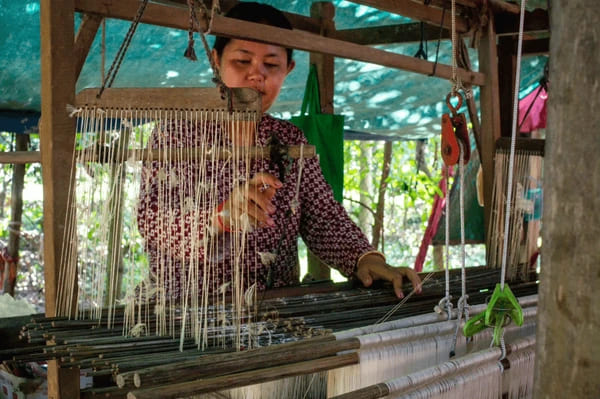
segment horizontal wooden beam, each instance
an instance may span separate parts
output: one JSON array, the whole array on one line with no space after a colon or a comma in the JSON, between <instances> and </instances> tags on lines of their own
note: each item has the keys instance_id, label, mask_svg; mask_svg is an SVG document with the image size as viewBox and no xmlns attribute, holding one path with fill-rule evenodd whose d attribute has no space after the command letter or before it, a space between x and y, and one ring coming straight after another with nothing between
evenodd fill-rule
<instances>
[{"instance_id":1,"label":"horizontal wooden beam","mask_svg":"<svg viewBox=\"0 0 600 399\"><path fill-rule=\"evenodd\" d=\"M240 38L265 42L306 51L327 54L340 57L428 75L434 70L434 63L408 56L388 52L381 50L339 40L325 37L301 30L286 30L270 26L238 20L216 15L211 26L211 34ZM98 14L107 17L131 20L136 13L138 7L136 1L112 0L105 0L101 3L94 0L76 0L75 11ZM170 7L164 5L149 3L142 17L142 22L162 26L180 29L188 29L188 14L186 9L182 7ZM478 85L484 85L484 74L458 69L462 82ZM450 79L452 75L451 67L443 64L437 64L434 76L446 79Z\"/></svg>"},{"instance_id":2,"label":"horizontal wooden beam","mask_svg":"<svg viewBox=\"0 0 600 399\"><path fill-rule=\"evenodd\" d=\"M524 33L545 32L549 32L549 19L547 10L537 9L533 11L527 11L524 18ZM519 15L516 15L508 13L497 13L495 16L496 35L517 35L519 31Z\"/></svg>"},{"instance_id":3,"label":"horizontal wooden beam","mask_svg":"<svg viewBox=\"0 0 600 399\"><path fill-rule=\"evenodd\" d=\"M98 98L99 90L92 88L84 89L76 95L76 107L94 107L104 109L114 109L129 110L133 113L142 109L185 109L189 110L208 109L227 109L231 106L233 111L249 113L248 118L261 113L261 99L259 94L256 90L249 88L231 88L231 102L221 97L221 93L218 88L200 87L173 88L162 87L158 88L106 88ZM241 114L236 116L241 117Z\"/></svg>"},{"instance_id":4,"label":"horizontal wooden beam","mask_svg":"<svg viewBox=\"0 0 600 399\"><path fill-rule=\"evenodd\" d=\"M522 54L530 56L539 55L547 55L549 52L549 38L541 38L543 39L524 40L522 44Z\"/></svg>"},{"instance_id":5,"label":"horizontal wooden beam","mask_svg":"<svg viewBox=\"0 0 600 399\"><path fill-rule=\"evenodd\" d=\"M479 9L484 6L484 2L487 2L492 9L497 12L509 12L515 14L520 14L520 9L519 5L502 0L456 0L456 6L463 6L459 9L469 8L474 9ZM430 0L429 4L440 7L440 8L445 7L450 8L450 0Z\"/></svg>"},{"instance_id":6,"label":"horizontal wooden beam","mask_svg":"<svg viewBox=\"0 0 600 399\"><path fill-rule=\"evenodd\" d=\"M96 0L75 0L75 11L80 12L99 15L103 17L127 20L133 20L137 12L139 5L139 1L125 0L104 0L100 2ZM183 7L175 7L152 3L149 3L146 7L140 22L154 25L185 30L189 29L189 14L187 9Z\"/></svg>"},{"instance_id":7,"label":"horizontal wooden beam","mask_svg":"<svg viewBox=\"0 0 600 399\"><path fill-rule=\"evenodd\" d=\"M521 138L517 138L515 142L515 150L527 151L535 153L543 157L544 155L545 143L545 139ZM496 149L509 150L511 145L511 137L501 137L496 140Z\"/></svg>"},{"instance_id":8,"label":"horizontal wooden beam","mask_svg":"<svg viewBox=\"0 0 600 399\"><path fill-rule=\"evenodd\" d=\"M157 0L147 5L141 20L144 23L160 26L185 30L189 30L189 12L187 6L186 0ZM136 14L139 6L139 2L132 0L104 0L100 2L93 0L75 0L75 11L80 12L100 15L104 17L122 19L131 21ZM294 28L308 31L316 33L320 32L320 24L316 19L298 14L284 12L284 13ZM230 1L225 2L221 1L221 6L222 10L226 10L231 7L234 2Z\"/></svg>"},{"instance_id":9,"label":"horizontal wooden beam","mask_svg":"<svg viewBox=\"0 0 600 399\"><path fill-rule=\"evenodd\" d=\"M20 164L41 163L41 155L39 151L13 151L9 152L0 152L0 164Z\"/></svg>"},{"instance_id":10,"label":"horizontal wooden beam","mask_svg":"<svg viewBox=\"0 0 600 399\"><path fill-rule=\"evenodd\" d=\"M363 45L369 45L388 44L418 42L421 40L421 23L409 23L402 24L372 27L338 30L329 35L329 37L345 41ZM427 41L438 40L440 37L440 28L425 24L423 28L423 39ZM442 29L441 35L441 39L448 39L450 36L448 29Z\"/></svg>"},{"instance_id":11,"label":"horizontal wooden beam","mask_svg":"<svg viewBox=\"0 0 600 399\"><path fill-rule=\"evenodd\" d=\"M492 7L494 11L499 12L507 12L515 14L520 14L520 9L519 5L505 1L501 0L487 0ZM484 2L486 0L477 0L480 4Z\"/></svg>"},{"instance_id":12,"label":"horizontal wooden beam","mask_svg":"<svg viewBox=\"0 0 600 399\"><path fill-rule=\"evenodd\" d=\"M355 60L427 75L431 74L434 69L434 63L408 56L389 52L374 48L317 35L307 32L296 30L291 31L269 26L229 18L217 15L213 19L211 26L211 34L265 42L312 52L327 54L337 57ZM482 73L458 69L457 73L459 74L463 82L481 86L485 80ZM437 64L434 76L447 79L452 78L452 69L449 65Z\"/></svg>"},{"instance_id":13,"label":"horizontal wooden beam","mask_svg":"<svg viewBox=\"0 0 600 399\"><path fill-rule=\"evenodd\" d=\"M418 21L422 21L435 26L439 26L441 22L443 27L451 29L451 14L448 9L444 15L444 22L441 21L442 18L443 10L439 8L427 5L411 0L350 0L355 3L371 7L384 11L404 16ZM469 26L466 20L458 14L455 19L457 32L464 33L469 30Z\"/></svg>"}]
</instances>

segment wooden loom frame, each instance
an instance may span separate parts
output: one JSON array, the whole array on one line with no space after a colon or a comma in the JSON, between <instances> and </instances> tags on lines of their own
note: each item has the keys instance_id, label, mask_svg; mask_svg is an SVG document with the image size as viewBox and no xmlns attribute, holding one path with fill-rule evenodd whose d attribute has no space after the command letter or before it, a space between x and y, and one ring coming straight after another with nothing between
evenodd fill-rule
<instances>
[{"instance_id":1,"label":"wooden loom frame","mask_svg":"<svg viewBox=\"0 0 600 399\"><path fill-rule=\"evenodd\" d=\"M41 157L44 186L44 248L46 307L46 316L55 316L58 281L61 272L60 257L64 229L70 174L75 124L65 111L67 105L75 102L75 85L102 19L108 17L131 20L138 8L138 1L131 0L40 0L42 80ZM288 14L295 30L289 31L217 16L212 23L212 32L221 35L269 42L311 52L311 59L318 67L323 112L333 112L333 56L354 59L428 75L434 70L433 63L368 47L365 45L399 42L398 37L404 35L410 40L416 37L415 25L336 31L333 21L334 8L330 3L314 3L310 17ZM491 8L487 12L489 22L480 37L479 54L480 72L459 70L463 83L481 85L481 133L475 133L481 148L481 162L484 173L485 211L487 225L489 217L493 175L493 156L498 138L507 135L502 117L512 107L510 95L500 98L499 64L509 71L503 75L503 87L510 79L513 68L495 60L511 57L510 45L512 38L506 38L505 53L499 52L496 42L498 32L510 35L515 33L515 5L499 0L487 0ZM415 0L354 0L354 2L436 25L442 19L440 5L450 3L446 0L435 0L428 6ZM149 3L141 22L187 30L188 19L187 10L181 0L167 4ZM49 361L48 394L50 398L79 397L79 374L77 370L60 369L55 361ZM482 0L456 0L461 8L475 10L482 6ZM547 29L547 16L534 19L528 30ZM437 65L435 76L449 79L452 70L446 65ZM76 36L74 30L74 12L81 12L85 15ZM465 33L469 27L468 21L458 16L457 25L458 33ZM546 51L547 40L539 39L530 51ZM16 154L19 162L36 161L35 154ZM449 27L450 17L448 12L442 25ZM221 1L226 9L233 1ZM437 29L426 31L433 37ZM494 12L500 12L496 18Z\"/></svg>"}]
</instances>

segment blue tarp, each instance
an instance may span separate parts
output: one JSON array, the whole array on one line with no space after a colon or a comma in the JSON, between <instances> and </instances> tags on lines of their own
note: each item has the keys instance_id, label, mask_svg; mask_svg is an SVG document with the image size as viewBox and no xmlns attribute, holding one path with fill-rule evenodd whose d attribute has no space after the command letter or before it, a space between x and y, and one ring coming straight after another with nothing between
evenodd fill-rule
<instances>
[{"instance_id":1,"label":"blue tarp","mask_svg":"<svg viewBox=\"0 0 600 399\"><path fill-rule=\"evenodd\" d=\"M347 131L363 132L406 139L430 137L439 133L441 113L446 112L444 100L451 87L448 81L350 60L335 59L335 112L344 114ZM21 123L25 117L31 122L32 118L40 109L40 10L39 1L0 0L0 130L31 129L30 123ZM127 87L212 86L210 69L199 40L196 49L200 62L192 62L182 57L187 44L187 32L147 25L140 25L135 35L115 81L114 87ZM336 29L344 29L411 22L405 18L353 3L336 0ZM278 100L271 109L271 113L286 119L299 111L308 69L308 52L295 51L297 66L287 79ZM89 87L99 87L101 80L101 35L98 33L77 85L78 90ZM106 68L108 68L129 27L129 21L107 20ZM521 85L526 93L542 76L545 57L524 58ZM271 0L266 2L286 11L309 15L311 1L299 0ZM411 56L417 52L419 44L378 46L387 50ZM441 42L439 62L449 64L451 52L450 41ZM434 61L436 42L429 41L428 60ZM478 68L476 51L470 50L473 69ZM78 14L76 24L81 20Z\"/></svg>"}]
</instances>

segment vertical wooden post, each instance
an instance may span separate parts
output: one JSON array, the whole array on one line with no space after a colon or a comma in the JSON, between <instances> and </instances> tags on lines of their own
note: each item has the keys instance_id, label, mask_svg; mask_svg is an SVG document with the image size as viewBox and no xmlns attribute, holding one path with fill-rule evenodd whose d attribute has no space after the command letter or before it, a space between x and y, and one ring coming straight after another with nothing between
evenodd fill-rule
<instances>
[{"instance_id":1,"label":"vertical wooden post","mask_svg":"<svg viewBox=\"0 0 600 399\"><path fill-rule=\"evenodd\" d=\"M75 96L75 73L73 60L74 30L74 0L41 0L41 81L42 110L41 117L40 142L44 196L44 253L46 308L46 316L57 316L56 300L60 265L60 260L71 177L70 173L75 129L75 120L68 115L67 104L74 104Z\"/></svg>"},{"instance_id":2,"label":"vertical wooden post","mask_svg":"<svg viewBox=\"0 0 600 399\"><path fill-rule=\"evenodd\" d=\"M501 132L501 136L510 137L512 133L513 105L515 77L516 75L516 58L517 42L513 36L502 36L498 38L498 76L499 82L500 104Z\"/></svg>"},{"instance_id":3,"label":"vertical wooden post","mask_svg":"<svg viewBox=\"0 0 600 399\"><path fill-rule=\"evenodd\" d=\"M321 112L326 113L333 113L334 77L334 57L329 55L314 53L310 53L310 64L316 64L319 86L319 90L321 106ZM321 34L326 37L335 30L334 20L335 10L334 5L329 2L316 2L311 5L311 9L310 13L312 18L320 19L321 27ZM317 280L325 280L330 278L330 269L316 258L308 249L308 272Z\"/></svg>"},{"instance_id":4,"label":"vertical wooden post","mask_svg":"<svg viewBox=\"0 0 600 399\"><path fill-rule=\"evenodd\" d=\"M11 195L11 224L8 247L8 255L14 259L14 262L7 262L6 267L8 267L8 274L3 283L3 292L8 293L14 297L14 293L18 271L19 259L18 261L23 204L23 200L24 178L26 169L25 164L13 164L13 173ZM16 151L28 151L29 136L26 134L16 134Z\"/></svg>"},{"instance_id":5,"label":"vertical wooden post","mask_svg":"<svg viewBox=\"0 0 600 399\"><path fill-rule=\"evenodd\" d=\"M600 284L600 252L597 247L600 234L599 200L600 186L600 140L598 134L600 121L600 66L597 53L589 50L600 48L600 11L595 0L557 0L552 3L550 20L551 26L548 113L544 164L543 229L542 263L540 281L534 385L534 399L560 398L597 399L600 395L600 306L598 288Z\"/></svg>"},{"instance_id":6,"label":"vertical wooden post","mask_svg":"<svg viewBox=\"0 0 600 399\"><path fill-rule=\"evenodd\" d=\"M317 68L317 72L319 83L319 91L321 103L321 112L330 114L334 112L333 102L334 92L334 56L317 53L310 53L310 64L315 64ZM335 31L335 25L333 20L335 15L335 6L330 2L316 2L311 5L311 17L320 19L321 23L321 35L328 36Z\"/></svg>"},{"instance_id":7,"label":"vertical wooden post","mask_svg":"<svg viewBox=\"0 0 600 399\"><path fill-rule=\"evenodd\" d=\"M40 0L41 86L42 108L40 131L40 142L44 197L44 255L46 316L57 316L57 291L61 273L60 257L65 227L65 220L71 177L70 173L75 129L75 122L67 113L67 104L74 104L75 94L75 67L73 59L74 35L74 0ZM56 360L48 361L48 397L54 399L79 397L79 369L66 370L59 368Z\"/></svg>"},{"instance_id":8,"label":"vertical wooden post","mask_svg":"<svg viewBox=\"0 0 600 399\"><path fill-rule=\"evenodd\" d=\"M490 11L488 26L481 39L478 51L479 55L479 65L480 71L484 73L486 78L485 85L481 87L480 97L481 123L481 164L483 172L484 202L484 218L486 241L486 247L489 248L489 241L488 228L490 221L494 172L494 165L495 143L500 136L500 106L498 76L498 67L496 37L493 15Z\"/></svg>"}]
</instances>

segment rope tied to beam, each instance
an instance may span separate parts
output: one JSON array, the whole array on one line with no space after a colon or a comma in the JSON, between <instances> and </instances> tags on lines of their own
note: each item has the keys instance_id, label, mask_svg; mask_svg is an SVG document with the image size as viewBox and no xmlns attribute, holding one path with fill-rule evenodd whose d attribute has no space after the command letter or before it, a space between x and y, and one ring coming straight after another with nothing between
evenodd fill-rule
<instances>
[{"instance_id":1,"label":"rope tied to beam","mask_svg":"<svg viewBox=\"0 0 600 399\"><path fill-rule=\"evenodd\" d=\"M99 99L106 87L111 87L117 74L131 41L148 3L148 0L142 0L142 1L125 37L106 75L106 79L103 80L102 85L97 95Z\"/></svg>"}]
</instances>

